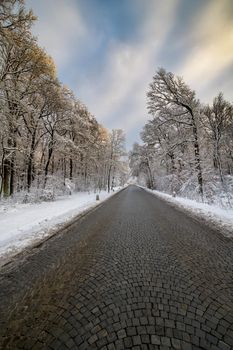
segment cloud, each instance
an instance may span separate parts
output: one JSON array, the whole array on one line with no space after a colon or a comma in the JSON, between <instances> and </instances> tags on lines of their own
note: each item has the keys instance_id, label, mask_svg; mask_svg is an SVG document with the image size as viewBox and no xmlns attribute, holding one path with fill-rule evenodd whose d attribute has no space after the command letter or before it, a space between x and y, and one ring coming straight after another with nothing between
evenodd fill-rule
<instances>
[{"instance_id":1,"label":"cloud","mask_svg":"<svg viewBox=\"0 0 233 350\"><path fill-rule=\"evenodd\" d=\"M38 19L33 28L33 33L38 34L38 41L41 46L45 48L49 55L51 55L59 69L61 69L67 65L72 57L76 46L79 43L85 40L88 32L84 21L74 0L41 0L37 2L32 0L28 0L27 3L27 7L32 8L38 18Z\"/></svg>"},{"instance_id":2,"label":"cloud","mask_svg":"<svg viewBox=\"0 0 233 350\"><path fill-rule=\"evenodd\" d=\"M171 29L175 19L178 0L167 2L160 0L147 2L146 13L143 13L142 23L139 24L141 28L139 37L129 43L127 42L111 41L107 49L108 53L105 59L104 67L102 71L97 73L100 78L97 85L88 83L80 89L81 94L86 97L86 100L91 109L102 122L123 128L128 130L143 120L146 112L145 103L145 94L153 73L152 69L156 69L156 56L162 47L167 35ZM134 6L142 6L142 1L135 1ZM164 25L164 19L166 19L166 25ZM115 117L117 114L117 122Z\"/></svg>"},{"instance_id":3,"label":"cloud","mask_svg":"<svg viewBox=\"0 0 233 350\"><path fill-rule=\"evenodd\" d=\"M214 1L208 2L205 9L201 15L194 19L195 24L187 36L186 41L190 42L194 45L189 51L185 59L182 61L178 71L193 87L198 89L201 93L209 95L209 92L205 91L220 75L232 65L233 61L233 24L232 17L230 16L232 8L232 0L212 0Z\"/></svg>"},{"instance_id":4,"label":"cloud","mask_svg":"<svg viewBox=\"0 0 233 350\"><path fill-rule=\"evenodd\" d=\"M219 90L227 91L229 96L232 90L233 82L230 72L226 77L226 73L233 65L233 39L232 0L207 0L203 2L180 0L125 0L124 5L116 3L112 6L110 1L105 4L100 0L28 0L26 4L34 9L39 18L34 30L38 34L39 42L53 57L58 67L58 73L64 83L69 85L97 118L99 122L110 128L124 128L131 140L137 129L139 132L146 120L146 92L157 67L161 65L177 74L183 75L185 80L192 88L196 89L201 100L210 100Z\"/></svg>"}]
</instances>

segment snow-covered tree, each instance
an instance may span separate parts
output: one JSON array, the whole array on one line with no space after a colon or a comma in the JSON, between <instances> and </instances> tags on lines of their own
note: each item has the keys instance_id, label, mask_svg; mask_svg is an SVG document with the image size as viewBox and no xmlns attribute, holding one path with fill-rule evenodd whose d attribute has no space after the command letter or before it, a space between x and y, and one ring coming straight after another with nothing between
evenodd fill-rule
<instances>
[{"instance_id":1,"label":"snow-covered tree","mask_svg":"<svg viewBox=\"0 0 233 350\"><path fill-rule=\"evenodd\" d=\"M225 100L222 93L215 97L212 105L203 105L195 98L195 92L186 85L182 78L168 72L163 69L159 69L153 78L148 94L148 110L151 118L146 122L141 133L142 145L135 144L130 154L130 163L131 173L138 178L140 183L144 182L145 185L170 193L199 198L209 201L219 200L228 205L233 201L233 180L232 176L233 162L233 107L231 103Z\"/></svg>"},{"instance_id":2,"label":"snow-covered tree","mask_svg":"<svg viewBox=\"0 0 233 350\"><path fill-rule=\"evenodd\" d=\"M188 140L193 146L194 159L193 161L194 165L193 169L197 175L197 179L199 192L203 197L203 178L200 154L200 148L198 130L198 124L200 104L199 103L195 96L195 91L191 90L181 77L175 76L172 72L167 72L161 67L154 76L148 94L148 111L153 117L153 118L158 120L158 126L166 124L168 127L177 129L177 137L179 128L182 127L190 131L190 139Z\"/></svg>"},{"instance_id":3,"label":"snow-covered tree","mask_svg":"<svg viewBox=\"0 0 233 350\"><path fill-rule=\"evenodd\" d=\"M228 129L232 129L233 107L229 102L225 100L222 93L219 93L217 97L214 98L212 107L208 105L203 108L204 121L204 125L212 147L213 160L213 164L214 168L218 170L221 181L223 182L224 172L223 166L222 162L224 162L226 155L226 144L224 141L225 137L227 140Z\"/></svg>"},{"instance_id":4,"label":"snow-covered tree","mask_svg":"<svg viewBox=\"0 0 233 350\"><path fill-rule=\"evenodd\" d=\"M124 133L122 129L113 129L110 135L110 138L108 146L108 152L107 173L107 183L108 193L110 190L112 186L113 188L115 181L116 175L119 170L121 165L122 157L126 155L125 146L125 137Z\"/></svg>"},{"instance_id":5,"label":"snow-covered tree","mask_svg":"<svg viewBox=\"0 0 233 350\"><path fill-rule=\"evenodd\" d=\"M69 181L69 187L84 190L94 189L99 190L109 188L122 179L125 171L125 163L122 157L123 151L124 136L122 130L116 130L111 133L101 126L85 105L75 97L72 91L62 85L57 78L55 64L49 55L40 47L30 31L31 25L36 19L32 12L26 10L23 0L8 0L0 2L0 107L0 196L8 197L18 191L30 192L36 189L45 191L49 188L65 190Z\"/></svg>"}]
</instances>

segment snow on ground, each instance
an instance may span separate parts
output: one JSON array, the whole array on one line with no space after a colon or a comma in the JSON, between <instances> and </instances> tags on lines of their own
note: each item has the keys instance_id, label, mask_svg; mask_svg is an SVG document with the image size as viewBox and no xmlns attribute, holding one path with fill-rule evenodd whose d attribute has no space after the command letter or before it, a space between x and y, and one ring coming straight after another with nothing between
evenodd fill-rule
<instances>
[{"instance_id":1,"label":"snow on ground","mask_svg":"<svg viewBox=\"0 0 233 350\"><path fill-rule=\"evenodd\" d=\"M174 197L170 195L158 191L152 190L154 191L146 189L151 192L160 198L168 202L173 205L177 206L181 209L191 214L195 217L204 220L208 225L208 223L213 227L217 228L222 234L228 237L233 237L233 209L224 209L214 205L210 205L192 200L180 197Z\"/></svg>"},{"instance_id":2,"label":"snow on ground","mask_svg":"<svg viewBox=\"0 0 233 350\"><path fill-rule=\"evenodd\" d=\"M99 194L100 200L96 202L96 194L94 193L80 192L69 196L65 196L50 202L43 202L34 204L30 203L24 204L17 203L12 205L0 201L0 264L3 263L11 257L30 245L37 242L51 234L77 215L84 211L97 205L104 200L108 198L116 192L108 193L103 191Z\"/></svg>"}]
</instances>

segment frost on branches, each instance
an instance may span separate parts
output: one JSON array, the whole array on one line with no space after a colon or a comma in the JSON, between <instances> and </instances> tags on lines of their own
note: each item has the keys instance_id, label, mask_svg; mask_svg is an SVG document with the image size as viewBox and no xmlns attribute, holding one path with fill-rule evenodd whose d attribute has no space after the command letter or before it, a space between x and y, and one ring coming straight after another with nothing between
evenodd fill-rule
<instances>
[{"instance_id":1,"label":"frost on branches","mask_svg":"<svg viewBox=\"0 0 233 350\"><path fill-rule=\"evenodd\" d=\"M139 183L152 189L166 192L173 195L177 195L220 205L224 207L233 207L233 105L225 100L222 93L215 97L212 105L204 105L196 98L195 93L182 79L160 68L152 79L147 96L149 114L151 118L147 121L141 134L143 145L135 144L130 153L130 164L132 175L137 177Z\"/></svg>"},{"instance_id":2,"label":"frost on branches","mask_svg":"<svg viewBox=\"0 0 233 350\"><path fill-rule=\"evenodd\" d=\"M23 196L24 201L37 200L52 200L56 195L88 190L108 190L124 183L127 175L127 164L124 160L124 145L125 141L123 131L119 130L108 131L96 121L83 103L78 100L70 90L62 85L57 78L55 64L49 55L39 47L37 41L32 35L30 29L36 18L31 11L27 11L24 6L24 1L10 0L0 2L0 38L1 42L0 79L0 196L6 198L14 196L20 192Z\"/></svg>"}]
</instances>

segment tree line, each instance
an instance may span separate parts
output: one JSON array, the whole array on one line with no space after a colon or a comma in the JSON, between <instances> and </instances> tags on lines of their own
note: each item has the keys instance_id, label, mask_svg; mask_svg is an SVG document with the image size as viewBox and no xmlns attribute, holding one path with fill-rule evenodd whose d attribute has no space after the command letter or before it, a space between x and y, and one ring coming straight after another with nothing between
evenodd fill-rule
<instances>
[{"instance_id":1,"label":"tree line","mask_svg":"<svg viewBox=\"0 0 233 350\"><path fill-rule=\"evenodd\" d=\"M133 175L137 177L150 188L154 188L171 193L213 200L217 194L227 201L232 200L233 184L233 105L225 99L221 92L213 100L213 104L203 104L197 99L195 91L190 88L181 77L160 68L153 77L147 96L147 105L150 118L146 123L141 133L142 145L135 144L130 154L130 165Z\"/></svg>"},{"instance_id":2,"label":"tree line","mask_svg":"<svg viewBox=\"0 0 233 350\"><path fill-rule=\"evenodd\" d=\"M11 196L20 191L29 192L36 188L41 190L53 187L66 188L67 183L71 183L77 190L96 189L111 189L117 181L123 183L127 172L126 163L121 159L125 152L125 137L123 131L119 129L110 132L101 125L97 121L84 104L75 96L71 90L61 84L57 77L55 65L51 57L38 44L37 39L31 34L31 28L36 18L31 10L27 11L23 0L8 0L0 2L0 153L0 192L1 198Z\"/></svg>"}]
</instances>

